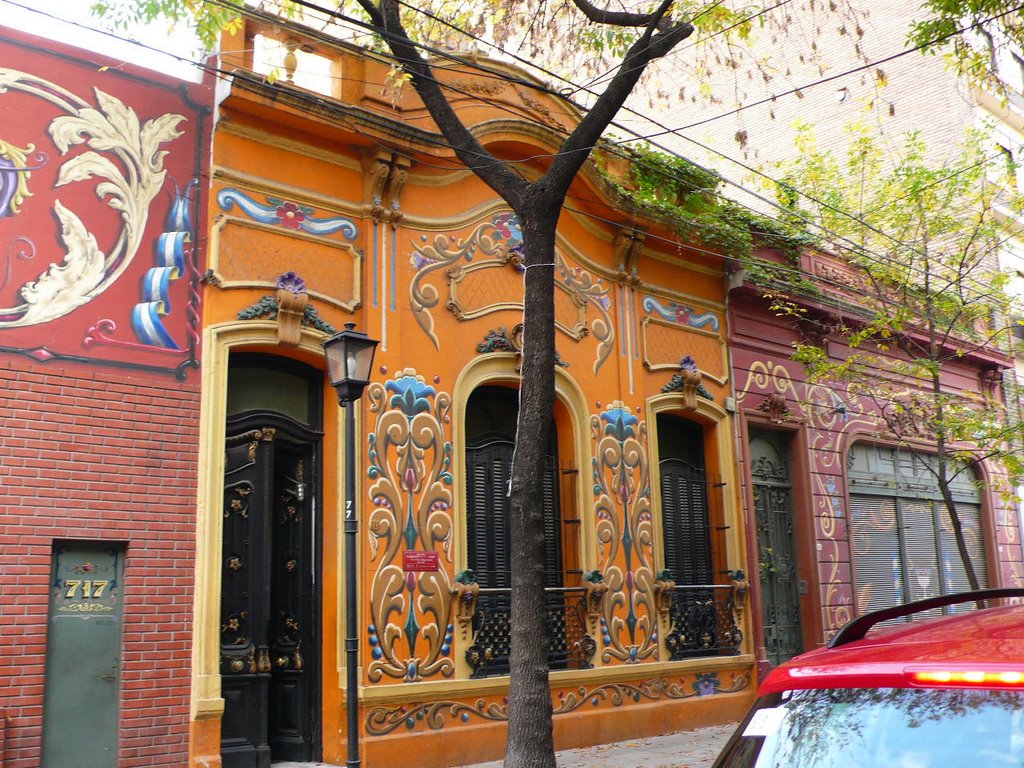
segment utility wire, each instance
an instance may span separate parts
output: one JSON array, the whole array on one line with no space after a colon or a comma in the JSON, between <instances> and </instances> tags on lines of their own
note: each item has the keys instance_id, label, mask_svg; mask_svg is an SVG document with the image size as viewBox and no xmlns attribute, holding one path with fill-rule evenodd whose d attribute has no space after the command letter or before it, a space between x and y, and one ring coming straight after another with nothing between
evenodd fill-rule
<instances>
[{"instance_id":1,"label":"utility wire","mask_svg":"<svg viewBox=\"0 0 1024 768\"><path fill-rule=\"evenodd\" d=\"M672 129L646 116L640 115L661 128L661 132L642 136L635 131L614 122L610 124L617 128L635 134L631 140L649 140L654 137L671 133L698 146L707 152L717 155L740 166L749 172L754 173L776 184L781 183L766 174L735 159L681 134L688 126L677 129ZM916 253L920 256L926 256L909 244L900 241L889 234L871 225L855 215L812 197L802 190L795 190L800 194L813 202L841 215L846 216L878 234L891 240L898 245ZM865 66L861 66L840 74L825 78L792 90L780 95L788 95L824 82L828 82L847 74L855 73L864 69L903 56L920 48L913 47ZM450 23L435 16L431 16L436 20L477 41L494 48L505 55L511 56L518 61L525 61L504 49ZM780 206L773 201L767 199L742 185L724 177L723 182L735 187L744 193L752 195L762 202L781 211L787 215L792 215L793 212ZM1011 13L1023 6L1013 11L1006 11L962 28L933 40L930 44L941 42L977 26L982 25ZM897 262L891 257L869 251L861 245L840 236L847 243L847 247L851 246L861 254L870 253L876 260L887 261L892 264ZM805 217L800 217L807 224L823 231L828 232L822 225ZM547 74L570 84L575 85L570 81L548 70L540 69ZM697 125L732 114L739 110L735 111L693 124ZM403 0L398 0L411 9L426 14ZM652 141L652 145L672 154L670 150ZM923 274L923 270L915 265L911 265L913 269ZM625 106L623 110L639 114ZM303 5L314 5L307 2L303 1ZM835 238L836 233L828 233ZM704 171L708 170L693 164ZM755 103L744 107L755 106Z\"/></svg>"},{"instance_id":2,"label":"utility wire","mask_svg":"<svg viewBox=\"0 0 1024 768\"><path fill-rule=\"evenodd\" d=\"M704 252L709 254L713 254L721 257L721 254L717 252L713 251L709 251L701 249L695 249L691 246L687 244L681 244L677 242L671 241L665 241L671 243L677 246L683 245L688 248L692 250L696 250L699 252ZM438 145L444 146L451 149L450 145L443 141L436 141L435 143ZM183 61L189 61L192 59L188 59L181 56L172 56L179 59ZM804 273L800 270L795 269L791 272L796 275ZM838 288L845 288L849 292L849 286L842 286L838 284L835 286ZM75 22L76 26L82 27L86 29L92 29L94 28L89 28L84 25L76 24ZM221 71L217 74L222 77L228 74ZM807 223L817 226L816 222L808 221ZM861 295L868 296L873 296L873 294L869 294L865 292ZM144 47L150 48L154 50L158 50L158 49L140 44ZM537 84L523 83L525 85L529 85L533 86ZM4 0L13 5L17 5L17 3L10 3L9 0ZM331 38L331 41L338 42L335 38ZM764 200L767 204L772 202ZM874 256L878 257L878 254L871 254ZM313 5L310 3L304 3L307 5ZM205 67L209 70L214 68ZM621 223L619 222L609 222L612 223ZM118 38L123 40L127 38L125 38ZM44 13L44 15L50 15L45 13ZM26 7L24 6L17 6L20 7ZM219 2L214 4L220 4ZM167 55L173 55L172 53ZM318 5L314 7L319 7ZM739 188L744 188L740 186ZM745 191L750 191L749 189ZM583 211L579 213L584 213Z\"/></svg>"},{"instance_id":3,"label":"utility wire","mask_svg":"<svg viewBox=\"0 0 1024 768\"><path fill-rule=\"evenodd\" d=\"M759 11L736 22L729 26L701 38L702 44L709 40L733 30L785 5L793 0L782 0L773 5L763 8ZM573 88L569 93L592 89L616 72L614 68L592 78L588 83ZM675 56L696 47L698 42L691 42L672 50L667 56ZM706 14L710 8L701 12L698 16ZM404 5L408 4L404 0L399 0Z\"/></svg>"}]
</instances>

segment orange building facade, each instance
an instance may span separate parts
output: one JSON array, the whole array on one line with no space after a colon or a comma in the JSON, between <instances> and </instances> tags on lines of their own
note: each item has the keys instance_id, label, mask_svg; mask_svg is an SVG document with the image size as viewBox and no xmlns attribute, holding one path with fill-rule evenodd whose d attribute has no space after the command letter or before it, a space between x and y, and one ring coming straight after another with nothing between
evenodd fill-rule
<instances>
[{"instance_id":1,"label":"orange building facade","mask_svg":"<svg viewBox=\"0 0 1024 768\"><path fill-rule=\"evenodd\" d=\"M288 53L318 56L329 70L330 93L317 94L282 79L272 86L253 71L252 48L275 32L250 24L244 37L228 39L223 65L235 75L222 94L215 129L204 298L201 434L192 691L191 765L263 765L272 758L345 762L347 706L359 706L361 756L368 768L399 762L412 768L463 764L502 756L508 708L508 530L503 489L515 436L523 278L519 224L507 205L454 158L410 87L388 90L388 64L362 51L310 40L282 40ZM545 491L549 529L546 571L556 745L561 749L734 720L753 698L755 686L732 429L722 259L617 206L606 178L614 162L596 159L574 184L560 218L556 268L557 390ZM490 150L535 176L580 116L565 102L507 79L456 66L437 71L459 92L454 109ZM345 701L345 605L343 413L324 375L322 342L349 322L379 341L371 382L358 404L356 469L358 537L359 702ZM498 75L514 74L505 64L485 62Z\"/></svg>"}]
</instances>

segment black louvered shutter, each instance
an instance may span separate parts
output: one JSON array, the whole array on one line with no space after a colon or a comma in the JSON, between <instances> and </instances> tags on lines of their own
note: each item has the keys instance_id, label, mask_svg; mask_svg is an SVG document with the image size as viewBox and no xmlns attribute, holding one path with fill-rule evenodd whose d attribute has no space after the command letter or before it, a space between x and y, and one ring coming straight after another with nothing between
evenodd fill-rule
<instances>
[{"instance_id":1,"label":"black louvered shutter","mask_svg":"<svg viewBox=\"0 0 1024 768\"><path fill-rule=\"evenodd\" d=\"M510 553L509 526L510 506L506 492L513 446L511 442L503 440L494 440L467 449L467 474L469 481L467 487L468 567L475 572L481 587L510 587Z\"/></svg>"},{"instance_id":2,"label":"black louvered shutter","mask_svg":"<svg viewBox=\"0 0 1024 768\"><path fill-rule=\"evenodd\" d=\"M479 446L471 446L467 451L467 485L468 567L476 573L480 585L484 587L509 587L511 565L510 548L510 501L506 495L511 468L513 444L505 439L492 439ZM563 586L558 483L558 470L553 457L549 457L543 479L543 521L545 541L544 564L544 584L549 587Z\"/></svg>"},{"instance_id":3,"label":"black louvered shutter","mask_svg":"<svg viewBox=\"0 0 1024 768\"><path fill-rule=\"evenodd\" d=\"M662 512L662 531L665 567L670 570L674 579L679 580L683 576L678 566L681 560L680 551L679 515L677 511L680 506L680 497L678 481L673 472L669 461L662 461L660 467L660 477Z\"/></svg>"},{"instance_id":4,"label":"black louvered shutter","mask_svg":"<svg viewBox=\"0 0 1024 768\"><path fill-rule=\"evenodd\" d=\"M663 537L665 550L665 566L671 570L677 584L714 584L706 485L703 471L680 459L665 459L660 464L660 475Z\"/></svg>"},{"instance_id":5,"label":"black louvered shutter","mask_svg":"<svg viewBox=\"0 0 1024 768\"><path fill-rule=\"evenodd\" d=\"M544 587L559 587L563 585L562 557L561 544L558 469L555 459L549 455L547 460L543 480L543 522L545 543L544 560Z\"/></svg>"}]
</instances>

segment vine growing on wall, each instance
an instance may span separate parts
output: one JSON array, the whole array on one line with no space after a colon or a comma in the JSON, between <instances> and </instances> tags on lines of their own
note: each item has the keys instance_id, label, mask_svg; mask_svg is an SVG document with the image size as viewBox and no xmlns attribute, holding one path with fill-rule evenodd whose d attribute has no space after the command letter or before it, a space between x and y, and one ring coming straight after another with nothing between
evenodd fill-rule
<instances>
[{"instance_id":1,"label":"vine growing on wall","mask_svg":"<svg viewBox=\"0 0 1024 768\"><path fill-rule=\"evenodd\" d=\"M778 250L791 260L796 258L801 248L813 243L814 239L793 219L776 219L759 214L722 196L723 179L718 173L700 166L681 156L664 153L643 144L626 149L616 149L613 154L628 161L628 170L623 174L610 170L614 162L611 151L600 156L598 165L603 178L615 195L620 206L662 223L688 243L704 248L715 249L738 266L757 269L774 281L792 282L793 269L773 269L773 262L754 255L758 248Z\"/></svg>"}]
</instances>

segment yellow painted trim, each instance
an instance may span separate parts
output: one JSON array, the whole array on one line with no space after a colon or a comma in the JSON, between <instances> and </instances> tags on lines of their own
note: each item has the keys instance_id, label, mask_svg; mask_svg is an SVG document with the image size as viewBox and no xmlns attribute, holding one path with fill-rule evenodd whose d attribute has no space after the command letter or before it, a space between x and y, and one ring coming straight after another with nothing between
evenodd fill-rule
<instances>
[{"instance_id":1,"label":"yellow painted trim","mask_svg":"<svg viewBox=\"0 0 1024 768\"><path fill-rule=\"evenodd\" d=\"M577 382L562 368L556 368L555 383L556 397L561 400L570 416L578 471L576 475L576 490L579 514L581 519L579 548L581 569L585 571L595 569L596 553L591 545L595 539L593 515L586 515L589 471L591 464L591 445L589 431L589 413L583 393ZM452 460L452 475L457 478L464 477L465 425L465 412L469 397L476 388L489 383L507 382L518 384L521 376L515 368L519 358L513 353L498 352L477 356L469 362L456 379L452 394L453 453ZM465 483L461 482L454 490L455 514L453 524L455 531L467 532ZM456 573L464 570L467 566L463 534L454 541L453 556ZM460 653L456 661L456 677L468 678L471 671Z\"/></svg>"},{"instance_id":2,"label":"yellow painted trim","mask_svg":"<svg viewBox=\"0 0 1024 768\"><path fill-rule=\"evenodd\" d=\"M643 256L668 264L678 268L710 276L722 277L721 269L696 264L682 256L675 255L674 251L692 248L682 239L673 241L658 237L645 241ZM647 232L649 228L645 224L653 223L638 214L629 215L621 222L598 219L573 209L563 208L563 215L569 214L586 232L609 243L613 240L615 231L622 229L635 229L639 232ZM645 290L653 289L653 285L640 281ZM615 278L618 272L610 271L609 278ZM719 254L709 253L708 258L715 258Z\"/></svg>"},{"instance_id":3,"label":"yellow painted trim","mask_svg":"<svg viewBox=\"0 0 1024 768\"><path fill-rule=\"evenodd\" d=\"M722 268L709 267L694 263L683 256L674 255L664 251L657 251L645 247L645 254L653 259L667 263L676 267L706 275L723 278ZM709 258L724 258L719 254L714 252L708 253L701 252ZM678 246L684 249L691 248L685 242L679 242Z\"/></svg>"},{"instance_id":4,"label":"yellow painted trim","mask_svg":"<svg viewBox=\"0 0 1024 768\"><path fill-rule=\"evenodd\" d=\"M333 568L336 575L336 594L339 602L337 609L335 664L338 675L338 688L344 692L347 687L347 663L345 651L346 625L346 589L345 542L344 522L345 518L345 491L347 479L345 468L345 411L334 397L329 397L324 407L323 429L325 434L332 431L337 436L336 443L337 449L334 459L337 492L333 499L323 498L322 503L324 519L331 517L336 521L336 544L337 560L332 564L322 562L321 579ZM363 508L365 501L361 479L365 477L364 457L366 452L360 449L360 439L365 439L367 434L363 416L363 405L358 405L355 414L355 430L356 438L355 467L356 489L355 511L357 520L356 551L356 571L358 581L363 572L363 543L367 528L363 523L366 519ZM357 677L359 684L358 698L362 699L366 689L363 684L365 651L361 645L358 656ZM363 594L364 585L358 584L357 589L357 612L364 605ZM331 460L324 450L324 467L330 466ZM325 654L320 664L325 665L330 662ZM323 356L322 347L318 347L319 353ZM357 618L357 627L361 625Z\"/></svg>"},{"instance_id":5,"label":"yellow painted trim","mask_svg":"<svg viewBox=\"0 0 1024 768\"><path fill-rule=\"evenodd\" d=\"M649 663L600 667L584 670L553 671L549 675L551 690L595 683L607 683L728 670L749 670L754 666L755 658L751 655L696 658L682 661L664 661ZM465 679L365 687L362 699L367 704L410 703L440 698L481 697L508 693L510 679L507 675L477 680Z\"/></svg>"},{"instance_id":6,"label":"yellow painted trim","mask_svg":"<svg viewBox=\"0 0 1024 768\"><path fill-rule=\"evenodd\" d=\"M652 363L648 354L647 325L654 324L679 330L685 333L692 333L716 339L719 343L721 359L721 369L726 374L721 377L714 375L703 369L699 369L702 375L720 385L724 386L729 379L729 374L726 341L719 333L669 322L659 318L648 316L640 319L643 365L648 371L669 370L678 371L680 362L666 363Z\"/></svg>"},{"instance_id":7,"label":"yellow painted trim","mask_svg":"<svg viewBox=\"0 0 1024 768\"><path fill-rule=\"evenodd\" d=\"M479 271L496 269L507 270L511 278L521 278L521 274L515 271L510 264L495 260L489 260L461 266L448 270L449 299L445 307L457 318L462 321L475 319L506 310L523 311L523 301L514 301L496 302L484 305L469 311L464 308L458 297L458 286L467 276ZM589 331L586 320L587 303L575 294L560 281L555 281L555 290L566 294L576 307L576 321L574 326L568 326L555 320L555 328L577 342L585 337Z\"/></svg>"},{"instance_id":8,"label":"yellow painted trim","mask_svg":"<svg viewBox=\"0 0 1024 768\"><path fill-rule=\"evenodd\" d=\"M336 576L336 592L338 603L335 633L336 640L335 663L340 689L347 690L347 664L345 656L346 622L346 605L345 533L344 528L346 475L344 450L345 412L338 401L331 399L333 416L328 420L328 406L325 402L323 429L326 435L331 419L338 448L333 458L337 492L333 500L324 499L322 504L325 521L331 514L337 522L335 526L337 561L334 565ZM357 527L356 572L360 574L361 529ZM362 681L362 651L358 656L358 679ZM324 450L323 467L329 466L332 460ZM357 413L356 436L361 435L359 419L361 413ZM328 564L323 561L321 575L328 570ZM359 477L358 454L357 450L357 478ZM325 658L322 662L325 666L329 661Z\"/></svg>"},{"instance_id":9,"label":"yellow painted trim","mask_svg":"<svg viewBox=\"0 0 1024 768\"><path fill-rule=\"evenodd\" d=\"M679 675L752 667L756 659L751 655L744 655L707 657L676 661L661 661L643 664L623 664L587 670L571 670L550 672L551 688L573 685L582 682L615 682L634 679L645 679L667 675Z\"/></svg>"},{"instance_id":10,"label":"yellow painted trim","mask_svg":"<svg viewBox=\"0 0 1024 768\"><path fill-rule=\"evenodd\" d=\"M217 124L217 132L235 136L244 139L252 141L262 146L269 146L335 165L356 172L361 172L361 165L357 160L353 160L349 154L332 152L321 147L292 139L283 138L279 134L231 121L222 121Z\"/></svg>"},{"instance_id":11,"label":"yellow painted trim","mask_svg":"<svg viewBox=\"0 0 1024 768\"><path fill-rule=\"evenodd\" d=\"M456 215L440 218L417 216L413 214L405 214L402 220L402 228L418 231L437 232L445 232L460 229L480 223L498 213L508 212L512 209L506 203L498 197L497 201L493 199L462 212Z\"/></svg>"},{"instance_id":12,"label":"yellow painted trim","mask_svg":"<svg viewBox=\"0 0 1024 768\"><path fill-rule=\"evenodd\" d=\"M362 254L351 244L298 231L283 233L279 227L224 214L218 214L211 229L209 253L209 266L216 280L218 287L222 289L245 288L259 288L275 291L277 287L276 281L252 279L238 280L227 280L221 277L219 271L221 260L221 234L228 224L282 236L331 248L347 255L351 258L352 272L350 279L353 296L350 302L342 302L330 294L312 290L308 291L309 297L352 314L362 303L361 293L363 262ZM283 265L287 265L287 255L282 255L281 260Z\"/></svg>"},{"instance_id":13,"label":"yellow painted trim","mask_svg":"<svg viewBox=\"0 0 1024 768\"><path fill-rule=\"evenodd\" d=\"M441 218L430 218L406 214L402 222L403 229L431 232L446 232L476 225L496 214L510 211L508 204L498 198L452 216ZM573 262L595 275L607 281L610 287L618 284L620 275L614 265L601 264L588 257L560 232L556 234L556 252L568 261ZM650 295L724 313L727 308L724 302L710 300L705 296L699 296L641 280L638 290ZM608 229L599 229L588 222L580 225L594 236L610 246L614 234ZM682 269L703 274L721 276L719 271L665 258L664 260ZM644 255L653 257L655 252L647 248ZM585 218L566 211L582 222Z\"/></svg>"},{"instance_id":14,"label":"yellow painted trim","mask_svg":"<svg viewBox=\"0 0 1024 768\"><path fill-rule=\"evenodd\" d=\"M348 199L313 193L307 188L282 183L266 178L218 165L212 167L212 179L229 185L237 185L251 191L266 195L284 198L299 203L304 203L312 207L359 219L368 216L369 207L354 203ZM332 241L311 236L319 240Z\"/></svg>"},{"instance_id":15,"label":"yellow painted trim","mask_svg":"<svg viewBox=\"0 0 1024 768\"><path fill-rule=\"evenodd\" d=\"M515 368L519 356L506 352L497 352L478 356L469 362L457 378L452 395L453 409L453 477L461 477L465 444L465 410L470 394L479 387L491 383L505 382L518 383L521 374ZM584 478L591 465L589 425L589 410L581 388L565 370L559 367L555 373L555 391L570 415L578 469L577 480L577 493L581 508L585 503L585 492L589 487ZM585 571L595 568L596 556L583 545L593 540L593 521L584 518L581 524L581 568ZM456 489L456 530L466 531L465 508L465 483ZM457 572L467 568L465 549L457 541L454 558Z\"/></svg>"},{"instance_id":16,"label":"yellow painted trim","mask_svg":"<svg viewBox=\"0 0 1024 768\"><path fill-rule=\"evenodd\" d=\"M191 715L195 719L221 716L224 705L221 693L220 658L220 612L224 454L226 423L228 365L231 351L257 346L277 346L277 324L269 321L233 321L204 328L201 390L198 494L197 503L195 587L192 638ZM323 357L321 333L303 328L298 349L318 357Z\"/></svg>"},{"instance_id":17,"label":"yellow painted trim","mask_svg":"<svg viewBox=\"0 0 1024 768\"><path fill-rule=\"evenodd\" d=\"M215 329L206 328L203 335L204 356L201 371L200 439L198 454L197 504L195 586L193 618L191 704L192 718L223 712L224 701L221 697L219 665L219 642L221 574L220 568L222 531L221 501L217 498L222 491L224 464L223 446L226 416L227 356Z\"/></svg>"},{"instance_id":18,"label":"yellow painted trim","mask_svg":"<svg viewBox=\"0 0 1024 768\"><path fill-rule=\"evenodd\" d=\"M656 298L661 298L686 304L698 308L713 309L723 313L723 320L727 309L727 304L723 301L716 301L705 296L691 294L659 286L641 283L640 290L646 294Z\"/></svg>"},{"instance_id":19,"label":"yellow painted trim","mask_svg":"<svg viewBox=\"0 0 1024 768\"><path fill-rule=\"evenodd\" d=\"M447 188L453 184L460 182L475 175L471 170L458 170L449 172L437 174L429 174L417 173L410 171L406 185L413 185L428 188Z\"/></svg>"}]
</instances>

